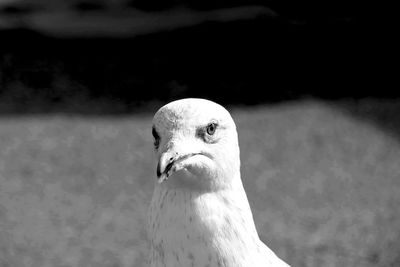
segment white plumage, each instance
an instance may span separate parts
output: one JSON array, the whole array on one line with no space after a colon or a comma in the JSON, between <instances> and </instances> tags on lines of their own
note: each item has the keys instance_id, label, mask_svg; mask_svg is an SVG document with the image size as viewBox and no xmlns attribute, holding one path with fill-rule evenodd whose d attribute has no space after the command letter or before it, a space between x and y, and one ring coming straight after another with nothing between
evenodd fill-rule
<instances>
[{"instance_id":1,"label":"white plumage","mask_svg":"<svg viewBox=\"0 0 400 267\"><path fill-rule=\"evenodd\" d=\"M158 161L157 170L157 181L149 211L149 234L151 243L150 266L155 267L260 267L283 267L288 265L277 257L258 237L250 207L240 178L240 164L238 140L235 123L226 109L216 103L202 99L182 99L163 106L155 115L153 121L153 135L155 139L155 153Z\"/></svg>"}]
</instances>

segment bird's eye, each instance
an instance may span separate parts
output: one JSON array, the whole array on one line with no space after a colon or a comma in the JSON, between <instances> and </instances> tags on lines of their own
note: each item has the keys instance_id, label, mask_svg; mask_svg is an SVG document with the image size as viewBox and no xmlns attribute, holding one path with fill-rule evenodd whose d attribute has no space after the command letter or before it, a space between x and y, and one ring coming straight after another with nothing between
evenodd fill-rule
<instances>
[{"instance_id":1,"label":"bird's eye","mask_svg":"<svg viewBox=\"0 0 400 267\"><path fill-rule=\"evenodd\" d=\"M211 123L207 125L206 130L207 134L209 135L213 135L215 133L217 126L217 124L215 123Z\"/></svg>"},{"instance_id":2,"label":"bird's eye","mask_svg":"<svg viewBox=\"0 0 400 267\"><path fill-rule=\"evenodd\" d=\"M157 150L158 149L160 142L160 137L155 128L154 126L152 129L152 134L154 138L154 146Z\"/></svg>"}]
</instances>

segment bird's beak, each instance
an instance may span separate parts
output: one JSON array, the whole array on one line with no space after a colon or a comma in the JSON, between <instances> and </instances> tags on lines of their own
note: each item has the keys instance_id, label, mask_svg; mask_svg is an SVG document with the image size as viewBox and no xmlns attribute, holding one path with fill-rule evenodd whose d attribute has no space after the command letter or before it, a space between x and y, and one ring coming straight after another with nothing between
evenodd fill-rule
<instances>
[{"instance_id":1,"label":"bird's beak","mask_svg":"<svg viewBox=\"0 0 400 267\"><path fill-rule=\"evenodd\" d=\"M157 171L158 182L161 183L165 180L167 180L171 173L174 171L173 168L175 162L178 157L178 154L173 152L168 151L162 154L161 154L157 167Z\"/></svg>"},{"instance_id":2,"label":"bird's beak","mask_svg":"<svg viewBox=\"0 0 400 267\"><path fill-rule=\"evenodd\" d=\"M183 153L181 154L175 151L168 151L161 154L157 167L157 171L158 182L161 183L165 180L167 180L170 175L174 172L177 171L182 168L181 162L193 156L198 155L203 153Z\"/></svg>"}]
</instances>

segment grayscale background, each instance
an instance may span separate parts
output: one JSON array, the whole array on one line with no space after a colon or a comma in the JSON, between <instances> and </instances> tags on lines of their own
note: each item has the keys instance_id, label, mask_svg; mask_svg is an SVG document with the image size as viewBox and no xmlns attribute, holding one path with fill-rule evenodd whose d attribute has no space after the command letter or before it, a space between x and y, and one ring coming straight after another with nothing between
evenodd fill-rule
<instances>
[{"instance_id":1,"label":"grayscale background","mask_svg":"<svg viewBox=\"0 0 400 267\"><path fill-rule=\"evenodd\" d=\"M260 237L273 250L293 267L391 267L400 266L400 107L398 73L394 56L396 44L392 9L379 3L371 7L360 1L220 0L0 0L0 267L144 267L147 255L146 216L155 178L155 165L152 155L151 119L156 110L169 101L185 97L201 97L213 100L228 107L237 124L241 148L242 176Z\"/></svg>"}]
</instances>

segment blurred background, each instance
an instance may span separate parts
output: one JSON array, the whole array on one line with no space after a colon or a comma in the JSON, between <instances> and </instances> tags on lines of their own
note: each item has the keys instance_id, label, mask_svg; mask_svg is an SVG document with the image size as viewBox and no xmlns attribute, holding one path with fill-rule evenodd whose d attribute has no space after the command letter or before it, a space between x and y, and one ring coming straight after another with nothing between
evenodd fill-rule
<instances>
[{"instance_id":1,"label":"blurred background","mask_svg":"<svg viewBox=\"0 0 400 267\"><path fill-rule=\"evenodd\" d=\"M366 4L360 1L319 1L163 0L0 0L0 267L7 267L120 267L145 266L147 254L146 214L153 190L155 167L152 156L151 118L160 106L172 100L185 97L201 97L211 99L228 107L237 123L241 148L242 176L261 239L282 258L293 266L400 266L400 109L394 17L388 6Z\"/></svg>"}]
</instances>

